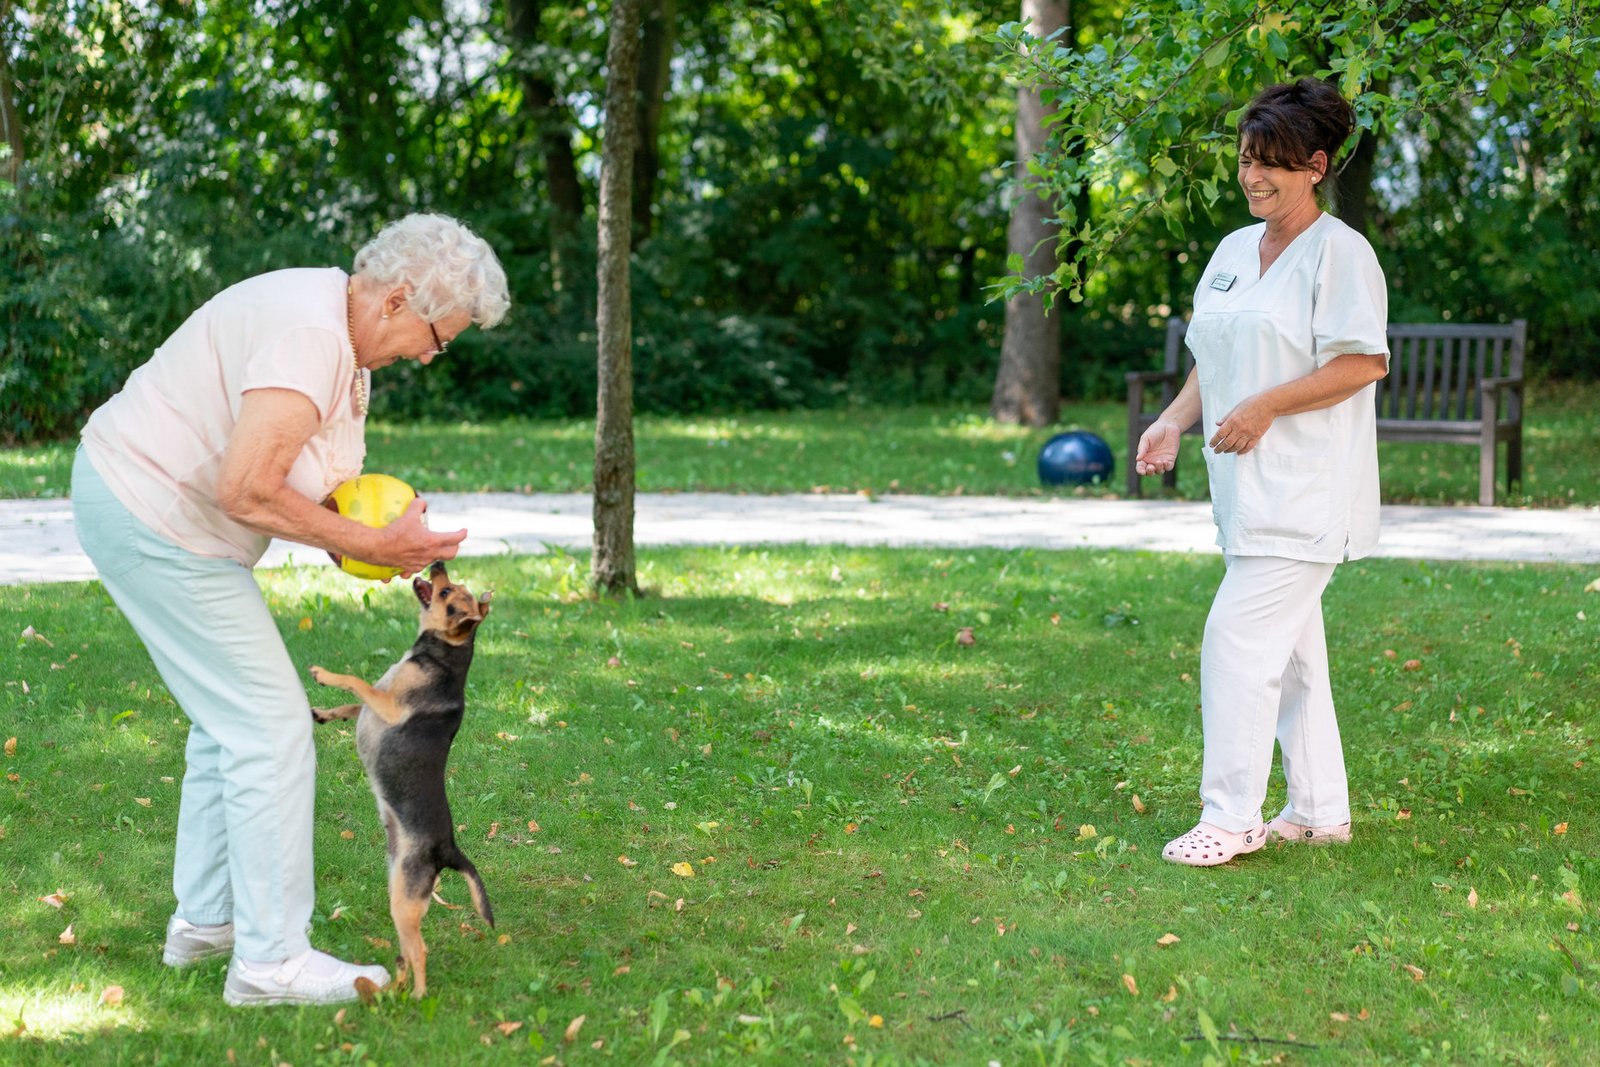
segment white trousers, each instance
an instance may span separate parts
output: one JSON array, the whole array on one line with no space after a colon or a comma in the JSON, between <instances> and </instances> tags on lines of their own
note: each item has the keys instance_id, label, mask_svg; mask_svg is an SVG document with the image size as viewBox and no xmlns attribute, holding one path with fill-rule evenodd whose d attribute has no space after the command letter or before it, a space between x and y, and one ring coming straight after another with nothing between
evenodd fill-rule
<instances>
[{"instance_id":1,"label":"white trousers","mask_svg":"<svg viewBox=\"0 0 1600 1067\"><path fill-rule=\"evenodd\" d=\"M172 695L191 721L178 819L173 882L179 917L196 924L235 923L235 954L253 961L281 960L306 951L314 897L312 850L315 757L309 704L305 690L252 573L236 561L197 556L167 542L134 517L109 490L81 450L73 470L72 495L77 537L98 569L102 583L143 642Z\"/></svg>"},{"instance_id":2,"label":"white trousers","mask_svg":"<svg viewBox=\"0 0 1600 1067\"><path fill-rule=\"evenodd\" d=\"M1260 827L1275 738L1281 750L1288 802L1282 814L1286 820L1315 828L1349 822L1348 784L1330 683L1320 597L1337 565L1272 557L1227 555L1227 569L1206 621L1201 656L1201 694L1204 742L1201 796L1204 806L1201 820L1236 833Z\"/></svg>"}]
</instances>

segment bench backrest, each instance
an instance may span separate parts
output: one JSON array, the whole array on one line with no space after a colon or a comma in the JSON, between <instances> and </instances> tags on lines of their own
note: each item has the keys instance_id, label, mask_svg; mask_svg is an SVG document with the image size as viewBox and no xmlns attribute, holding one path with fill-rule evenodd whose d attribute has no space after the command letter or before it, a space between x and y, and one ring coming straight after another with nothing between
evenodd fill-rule
<instances>
[{"instance_id":1,"label":"bench backrest","mask_svg":"<svg viewBox=\"0 0 1600 1067\"><path fill-rule=\"evenodd\" d=\"M1389 375L1377 384L1377 410L1378 418L1408 420L1475 420L1482 414L1479 382L1487 378L1522 377L1526 339L1526 320L1518 320L1506 325L1390 324L1388 334L1391 352Z\"/></svg>"},{"instance_id":2,"label":"bench backrest","mask_svg":"<svg viewBox=\"0 0 1600 1067\"><path fill-rule=\"evenodd\" d=\"M1485 378L1522 378L1526 341L1526 320L1500 325L1456 324L1388 324L1387 333L1391 354L1389 375L1378 383L1376 397L1378 418L1410 420L1462 420L1479 418L1481 405L1478 383ZM1184 342L1186 322L1176 316L1168 319L1162 370L1175 375L1180 388L1193 366L1193 355Z\"/></svg>"}]
</instances>

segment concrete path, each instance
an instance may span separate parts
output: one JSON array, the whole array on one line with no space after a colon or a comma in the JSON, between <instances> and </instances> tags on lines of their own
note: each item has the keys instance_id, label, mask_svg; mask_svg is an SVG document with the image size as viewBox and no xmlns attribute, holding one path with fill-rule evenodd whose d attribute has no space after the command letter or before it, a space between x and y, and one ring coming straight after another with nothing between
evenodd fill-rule
<instances>
[{"instance_id":1,"label":"concrete path","mask_svg":"<svg viewBox=\"0 0 1600 1067\"><path fill-rule=\"evenodd\" d=\"M1216 552L1209 503L1061 498L793 495L771 496L687 493L642 495L637 501L635 533L639 546L773 543L876 545L884 546L1093 548L1183 552ZM1505 508L1385 506L1379 557L1455 560L1600 563L1600 508L1521 510ZM540 552L548 545L587 550L592 542L591 499L587 494L432 494L428 496L432 528L470 530L463 555ZM73 533L69 500L0 500L0 584L85 580L95 576ZM275 541L261 565L329 563L321 550Z\"/></svg>"}]
</instances>

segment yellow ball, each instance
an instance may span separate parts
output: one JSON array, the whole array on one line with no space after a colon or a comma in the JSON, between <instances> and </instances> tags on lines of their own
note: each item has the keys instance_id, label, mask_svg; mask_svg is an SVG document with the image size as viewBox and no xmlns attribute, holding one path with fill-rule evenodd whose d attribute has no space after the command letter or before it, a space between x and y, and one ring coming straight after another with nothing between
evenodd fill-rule
<instances>
[{"instance_id":1,"label":"yellow ball","mask_svg":"<svg viewBox=\"0 0 1600 1067\"><path fill-rule=\"evenodd\" d=\"M399 479L385 474L364 474L339 485L328 498L327 504L343 516L371 527L382 528L400 517L416 496L415 490ZM400 568L375 565L344 557L334 556L343 571L359 578L377 581L392 578L402 573Z\"/></svg>"}]
</instances>

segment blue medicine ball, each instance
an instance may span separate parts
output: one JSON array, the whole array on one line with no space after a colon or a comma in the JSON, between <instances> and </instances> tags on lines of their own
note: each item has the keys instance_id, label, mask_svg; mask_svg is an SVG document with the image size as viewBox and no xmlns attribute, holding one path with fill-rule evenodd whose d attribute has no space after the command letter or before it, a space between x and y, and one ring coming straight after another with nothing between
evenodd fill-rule
<instances>
[{"instance_id":1,"label":"blue medicine ball","mask_svg":"<svg viewBox=\"0 0 1600 1067\"><path fill-rule=\"evenodd\" d=\"M1071 431L1056 435L1046 442L1038 457L1037 468L1040 481L1045 485L1087 485L1110 481L1114 467L1113 453L1107 443L1095 434L1084 431Z\"/></svg>"}]
</instances>

